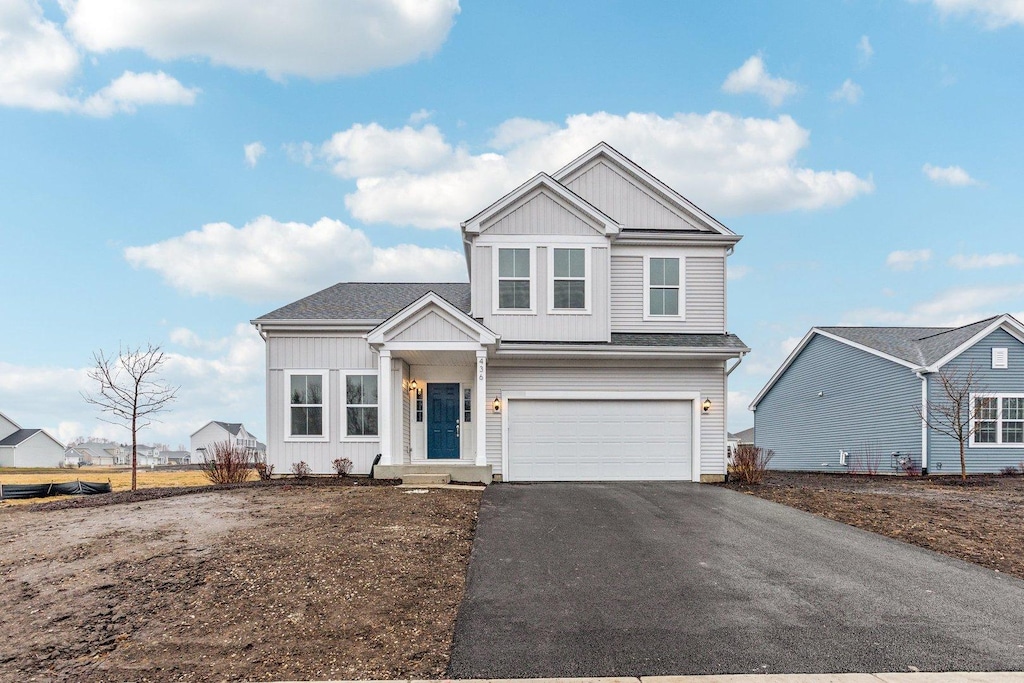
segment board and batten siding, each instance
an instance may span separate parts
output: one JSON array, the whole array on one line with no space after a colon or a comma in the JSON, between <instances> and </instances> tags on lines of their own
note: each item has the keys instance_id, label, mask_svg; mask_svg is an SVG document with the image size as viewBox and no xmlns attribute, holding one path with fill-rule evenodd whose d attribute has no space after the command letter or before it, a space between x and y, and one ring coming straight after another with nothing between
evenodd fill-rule
<instances>
[{"instance_id":1,"label":"board and batten siding","mask_svg":"<svg viewBox=\"0 0 1024 683\"><path fill-rule=\"evenodd\" d=\"M894 472L892 452L910 454L919 467L921 456L921 422L915 409L921 405L921 382L911 369L820 335L815 335L757 406L755 412L755 442L757 446L773 450L774 455L769 467L776 470L837 471L863 470L862 459L869 457L877 464L879 473ZM840 466L840 449L850 453L850 467Z\"/></svg>"},{"instance_id":2,"label":"board and batten siding","mask_svg":"<svg viewBox=\"0 0 1024 683\"><path fill-rule=\"evenodd\" d=\"M945 369L962 374L973 367L976 381L982 393L1013 393L1024 394L1024 344L1002 329L997 329L946 365ZM968 473L994 473L1007 466L1020 466L1024 459L1024 446L1001 446L997 447L979 445L966 447L965 460ZM957 440L930 429L928 435L928 446L929 474L956 474L960 473L959 446ZM992 347L1008 349L1008 367L1004 369L992 369L991 352ZM943 401L943 393L937 377L929 375L929 402Z\"/></svg>"},{"instance_id":3,"label":"board and batten siding","mask_svg":"<svg viewBox=\"0 0 1024 683\"><path fill-rule=\"evenodd\" d=\"M521 200L515 207L498 215L481 226L481 234L494 235L542 235L593 236L602 234L598 226L567 209L543 190L538 190Z\"/></svg>"},{"instance_id":4,"label":"board and batten siding","mask_svg":"<svg viewBox=\"0 0 1024 683\"><path fill-rule=\"evenodd\" d=\"M624 253L622 249L613 247L611 255L611 294L610 311L612 332L659 333L723 333L726 329L726 268L724 255L684 256L684 280L683 284L685 320L644 320L644 278L645 256L634 246ZM650 247L643 250L649 256L659 257L659 247Z\"/></svg>"},{"instance_id":5,"label":"board and batten siding","mask_svg":"<svg viewBox=\"0 0 1024 683\"><path fill-rule=\"evenodd\" d=\"M488 364L487 378L488 406L499 393L514 391L609 391L609 398L615 392L672 391L698 391L702 399L711 398L713 409L700 417L701 475L725 475L725 376L723 363L707 363L655 361L545 361L522 359L493 361ZM488 409L486 425L486 454L495 474L502 474L502 422L500 414Z\"/></svg>"},{"instance_id":6,"label":"board and batten siding","mask_svg":"<svg viewBox=\"0 0 1024 683\"><path fill-rule=\"evenodd\" d=\"M628 227L639 227L655 229L692 229L692 225L656 197L639 182L599 160L576 173L564 183L567 187L622 225Z\"/></svg>"},{"instance_id":7,"label":"board and batten siding","mask_svg":"<svg viewBox=\"0 0 1024 683\"><path fill-rule=\"evenodd\" d=\"M346 457L353 461L353 474L367 474L380 450L380 440L342 442L343 370L362 370L377 373L378 359L362 336L327 335L315 334L280 336L270 335L267 340L268 374L267 382L268 412L267 460L279 474L288 474L293 464L302 461L306 462L314 473L333 473L332 461L336 458ZM285 441L288 426L285 422L287 412L288 390L285 384L285 370L329 370L327 395L329 403L326 417L329 429L329 440L325 442Z\"/></svg>"},{"instance_id":8,"label":"board and batten siding","mask_svg":"<svg viewBox=\"0 0 1024 683\"><path fill-rule=\"evenodd\" d=\"M472 307L475 315L483 319L483 324L507 341L609 341L609 290L608 265L609 249L605 246L591 246L590 301L590 313L548 314L549 275L547 246L538 246L534 251L536 261L534 289L535 314L501 314L492 312L492 293L496 283L496 276L492 276L492 251L497 245L474 246L473 271L474 281ZM524 246L521 242L509 247Z\"/></svg>"},{"instance_id":9,"label":"board and batten siding","mask_svg":"<svg viewBox=\"0 0 1024 683\"><path fill-rule=\"evenodd\" d=\"M388 338L389 341L429 341L433 342L444 341L476 341L464 331L434 311L431 311L424 316L396 334Z\"/></svg>"}]
</instances>

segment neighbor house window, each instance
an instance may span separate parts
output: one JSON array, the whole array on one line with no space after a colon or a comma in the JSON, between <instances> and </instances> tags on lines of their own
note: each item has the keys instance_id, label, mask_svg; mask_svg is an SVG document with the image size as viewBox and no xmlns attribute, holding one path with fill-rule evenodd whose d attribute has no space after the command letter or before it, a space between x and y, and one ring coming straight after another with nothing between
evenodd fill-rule
<instances>
[{"instance_id":1,"label":"neighbor house window","mask_svg":"<svg viewBox=\"0 0 1024 683\"><path fill-rule=\"evenodd\" d=\"M647 280L647 314L654 317L663 316L680 316L680 301L681 259L677 257L652 257L648 259Z\"/></svg>"},{"instance_id":2,"label":"neighbor house window","mask_svg":"<svg viewBox=\"0 0 1024 683\"><path fill-rule=\"evenodd\" d=\"M987 396L972 396L972 424L973 432L971 438L971 445L1003 445L1024 447L1024 395L985 395Z\"/></svg>"},{"instance_id":3,"label":"neighbor house window","mask_svg":"<svg viewBox=\"0 0 1024 683\"><path fill-rule=\"evenodd\" d=\"M586 250L582 248L552 248L552 269L553 279L552 288L553 296L552 309L574 309L581 310L586 308Z\"/></svg>"},{"instance_id":4,"label":"neighbor house window","mask_svg":"<svg viewBox=\"0 0 1024 683\"><path fill-rule=\"evenodd\" d=\"M531 250L527 248L498 248L498 308L508 310L528 310L532 308L531 295Z\"/></svg>"},{"instance_id":5,"label":"neighbor house window","mask_svg":"<svg viewBox=\"0 0 1024 683\"><path fill-rule=\"evenodd\" d=\"M374 436L378 435L377 375L346 375L346 435L351 436Z\"/></svg>"},{"instance_id":6,"label":"neighbor house window","mask_svg":"<svg viewBox=\"0 0 1024 683\"><path fill-rule=\"evenodd\" d=\"M325 412L325 397L326 373L312 373L306 374L297 372L288 375L289 389L289 412L290 436L301 438L322 438L326 437Z\"/></svg>"}]
</instances>

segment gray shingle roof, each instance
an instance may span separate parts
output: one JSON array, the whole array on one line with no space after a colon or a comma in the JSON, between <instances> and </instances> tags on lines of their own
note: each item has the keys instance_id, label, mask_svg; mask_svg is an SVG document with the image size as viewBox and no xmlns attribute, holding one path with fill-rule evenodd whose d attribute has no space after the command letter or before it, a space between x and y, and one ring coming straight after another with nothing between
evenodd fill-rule
<instances>
[{"instance_id":1,"label":"gray shingle roof","mask_svg":"<svg viewBox=\"0 0 1024 683\"><path fill-rule=\"evenodd\" d=\"M959 327L818 327L823 331L849 340L911 363L923 366L934 363L961 345L996 320L999 315Z\"/></svg>"},{"instance_id":2,"label":"gray shingle roof","mask_svg":"<svg viewBox=\"0 0 1024 683\"><path fill-rule=\"evenodd\" d=\"M214 423L220 426L230 433L233 436L237 436L239 432L241 427L241 423L229 423L218 421L214 421Z\"/></svg>"},{"instance_id":3,"label":"gray shingle roof","mask_svg":"<svg viewBox=\"0 0 1024 683\"><path fill-rule=\"evenodd\" d=\"M19 429L0 441L0 446L17 446L32 436L41 431L41 429Z\"/></svg>"},{"instance_id":4,"label":"gray shingle roof","mask_svg":"<svg viewBox=\"0 0 1024 683\"><path fill-rule=\"evenodd\" d=\"M470 285L466 283L340 283L256 318L260 321L287 320L369 320L384 321L431 291L466 313L470 311Z\"/></svg>"}]
</instances>

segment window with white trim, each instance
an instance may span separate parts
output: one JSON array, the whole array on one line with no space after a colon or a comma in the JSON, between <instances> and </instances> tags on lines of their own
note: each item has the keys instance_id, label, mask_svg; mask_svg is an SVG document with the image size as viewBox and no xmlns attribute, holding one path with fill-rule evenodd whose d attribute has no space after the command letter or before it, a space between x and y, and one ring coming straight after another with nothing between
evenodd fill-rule
<instances>
[{"instance_id":1,"label":"window with white trim","mask_svg":"<svg viewBox=\"0 0 1024 683\"><path fill-rule=\"evenodd\" d=\"M1024 394L991 394L983 396L972 396L972 426L971 445L985 446L990 445L1000 445L1024 447Z\"/></svg>"},{"instance_id":2,"label":"window with white trim","mask_svg":"<svg viewBox=\"0 0 1024 683\"><path fill-rule=\"evenodd\" d=\"M326 437L326 427L324 418L325 404L325 386L327 382L327 373L305 373L297 372L289 374L289 436L299 439L307 438L322 439Z\"/></svg>"},{"instance_id":3,"label":"window with white trim","mask_svg":"<svg viewBox=\"0 0 1024 683\"><path fill-rule=\"evenodd\" d=\"M531 250L527 248L498 248L498 309L503 310L531 310Z\"/></svg>"},{"instance_id":4,"label":"window with white trim","mask_svg":"<svg viewBox=\"0 0 1024 683\"><path fill-rule=\"evenodd\" d=\"M648 261L648 316L669 316L678 317L680 313L680 259L675 257L650 257Z\"/></svg>"},{"instance_id":5,"label":"window with white trim","mask_svg":"<svg viewBox=\"0 0 1024 683\"><path fill-rule=\"evenodd\" d=\"M586 248L559 248L553 248L552 269L553 309L582 310L586 308Z\"/></svg>"},{"instance_id":6,"label":"window with white trim","mask_svg":"<svg viewBox=\"0 0 1024 683\"><path fill-rule=\"evenodd\" d=\"M364 375L346 375L346 404L345 408L346 424L346 436L351 437L378 436L378 376L374 373Z\"/></svg>"}]
</instances>

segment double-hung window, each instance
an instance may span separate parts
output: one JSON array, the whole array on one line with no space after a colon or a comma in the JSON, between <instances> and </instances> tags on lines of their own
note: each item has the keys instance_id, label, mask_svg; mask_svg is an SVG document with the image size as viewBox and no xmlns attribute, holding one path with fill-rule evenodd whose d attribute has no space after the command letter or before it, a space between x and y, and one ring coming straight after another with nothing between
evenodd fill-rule
<instances>
[{"instance_id":1,"label":"double-hung window","mask_svg":"<svg viewBox=\"0 0 1024 683\"><path fill-rule=\"evenodd\" d=\"M289 399L288 404L289 437L296 440L323 440L327 438L326 404L325 391L327 384L327 373L297 371L288 374Z\"/></svg>"},{"instance_id":2,"label":"double-hung window","mask_svg":"<svg viewBox=\"0 0 1024 683\"><path fill-rule=\"evenodd\" d=\"M378 435L378 376L374 374L356 375L346 375L346 436L351 437L366 437Z\"/></svg>"},{"instance_id":3,"label":"double-hung window","mask_svg":"<svg viewBox=\"0 0 1024 683\"><path fill-rule=\"evenodd\" d=\"M498 248L498 302L498 310L532 310L531 273L531 248Z\"/></svg>"},{"instance_id":4,"label":"double-hung window","mask_svg":"<svg viewBox=\"0 0 1024 683\"><path fill-rule=\"evenodd\" d=\"M587 250L583 248L564 248L552 247L552 310L585 310L587 306L586 297L586 262Z\"/></svg>"},{"instance_id":5,"label":"double-hung window","mask_svg":"<svg viewBox=\"0 0 1024 683\"><path fill-rule=\"evenodd\" d=\"M647 271L646 276L647 286L646 317L656 318L673 317L678 318L682 316L680 303L681 295L681 259L677 257L649 257L647 261Z\"/></svg>"},{"instance_id":6,"label":"double-hung window","mask_svg":"<svg viewBox=\"0 0 1024 683\"><path fill-rule=\"evenodd\" d=\"M989 394L982 396L972 396L972 427L971 444L976 446L997 445L1024 447L1024 395Z\"/></svg>"}]
</instances>

